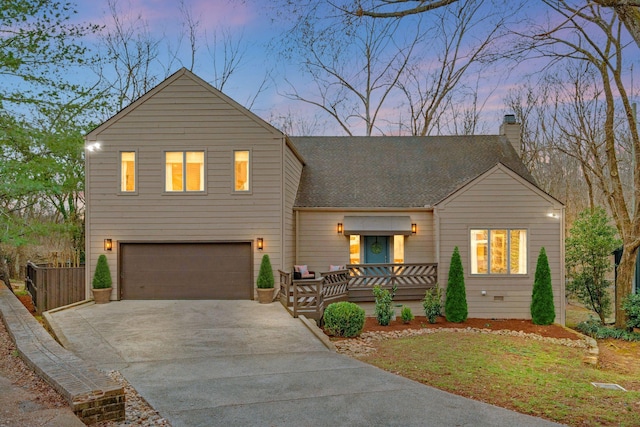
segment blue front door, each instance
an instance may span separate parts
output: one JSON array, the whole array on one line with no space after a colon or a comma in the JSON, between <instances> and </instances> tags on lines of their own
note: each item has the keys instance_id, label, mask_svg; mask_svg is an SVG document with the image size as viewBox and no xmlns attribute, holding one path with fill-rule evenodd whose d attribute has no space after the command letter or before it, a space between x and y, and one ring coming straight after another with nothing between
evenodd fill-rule
<instances>
[{"instance_id":1,"label":"blue front door","mask_svg":"<svg viewBox=\"0 0 640 427\"><path fill-rule=\"evenodd\" d=\"M365 258L364 262L370 264L381 264L389 262L388 236L365 236L364 240L365 246Z\"/></svg>"}]
</instances>

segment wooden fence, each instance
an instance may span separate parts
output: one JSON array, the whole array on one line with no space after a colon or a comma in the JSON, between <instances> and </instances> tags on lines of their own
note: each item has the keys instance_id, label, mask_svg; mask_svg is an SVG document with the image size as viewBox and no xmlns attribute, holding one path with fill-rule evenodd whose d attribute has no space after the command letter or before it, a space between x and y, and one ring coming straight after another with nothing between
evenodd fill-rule
<instances>
[{"instance_id":1,"label":"wooden fence","mask_svg":"<svg viewBox=\"0 0 640 427\"><path fill-rule=\"evenodd\" d=\"M38 265L28 262L26 268L26 276L25 280L26 286L32 297L37 314L40 315L45 311L77 302L81 301L86 299L85 280L85 267L54 267L47 265Z\"/></svg>"}]
</instances>

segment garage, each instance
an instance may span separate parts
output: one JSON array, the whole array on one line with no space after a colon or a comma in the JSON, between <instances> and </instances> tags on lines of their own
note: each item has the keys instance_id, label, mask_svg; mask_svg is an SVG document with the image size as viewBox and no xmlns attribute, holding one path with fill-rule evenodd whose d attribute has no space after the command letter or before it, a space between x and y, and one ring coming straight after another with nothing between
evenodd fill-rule
<instances>
[{"instance_id":1,"label":"garage","mask_svg":"<svg viewBox=\"0 0 640 427\"><path fill-rule=\"evenodd\" d=\"M253 273L251 242L181 243L136 243L120 243L120 295L122 299L135 300L204 299L244 300L253 298Z\"/></svg>"}]
</instances>

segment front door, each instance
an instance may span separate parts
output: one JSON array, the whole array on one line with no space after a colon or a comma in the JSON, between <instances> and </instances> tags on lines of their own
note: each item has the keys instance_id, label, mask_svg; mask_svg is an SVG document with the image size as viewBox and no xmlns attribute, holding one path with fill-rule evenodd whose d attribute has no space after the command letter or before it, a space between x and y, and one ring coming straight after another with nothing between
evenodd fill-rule
<instances>
[{"instance_id":1,"label":"front door","mask_svg":"<svg viewBox=\"0 0 640 427\"><path fill-rule=\"evenodd\" d=\"M370 264L383 264L389 262L389 249L388 244L389 240L388 236L365 236L364 240L365 246L365 258L364 262Z\"/></svg>"}]
</instances>

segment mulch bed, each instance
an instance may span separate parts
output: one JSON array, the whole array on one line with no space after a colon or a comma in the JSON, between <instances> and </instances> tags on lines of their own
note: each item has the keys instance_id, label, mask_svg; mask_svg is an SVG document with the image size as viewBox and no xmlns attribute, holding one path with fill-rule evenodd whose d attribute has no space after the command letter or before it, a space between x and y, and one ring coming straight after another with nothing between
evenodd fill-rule
<instances>
[{"instance_id":1,"label":"mulch bed","mask_svg":"<svg viewBox=\"0 0 640 427\"><path fill-rule=\"evenodd\" d=\"M389 326L382 326L378 324L375 317L367 317L365 321L365 326L363 332L384 331L395 331L407 329L436 328L472 328L496 330L510 330L536 334L545 337L556 338L581 339L581 337L574 331L559 325L551 325L545 326L533 324L531 320L511 319L484 319L470 318L462 323L455 323L449 322L443 317L439 317L435 324L430 324L424 316L417 316L409 324L405 324L400 320L392 320Z\"/></svg>"},{"instance_id":2,"label":"mulch bed","mask_svg":"<svg viewBox=\"0 0 640 427\"><path fill-rule=\"evenodd\" d=\"M17 297L32 315L36 313L36 310L31 296L29 295L17 295Z\"/></svg>"}]
</instances>

